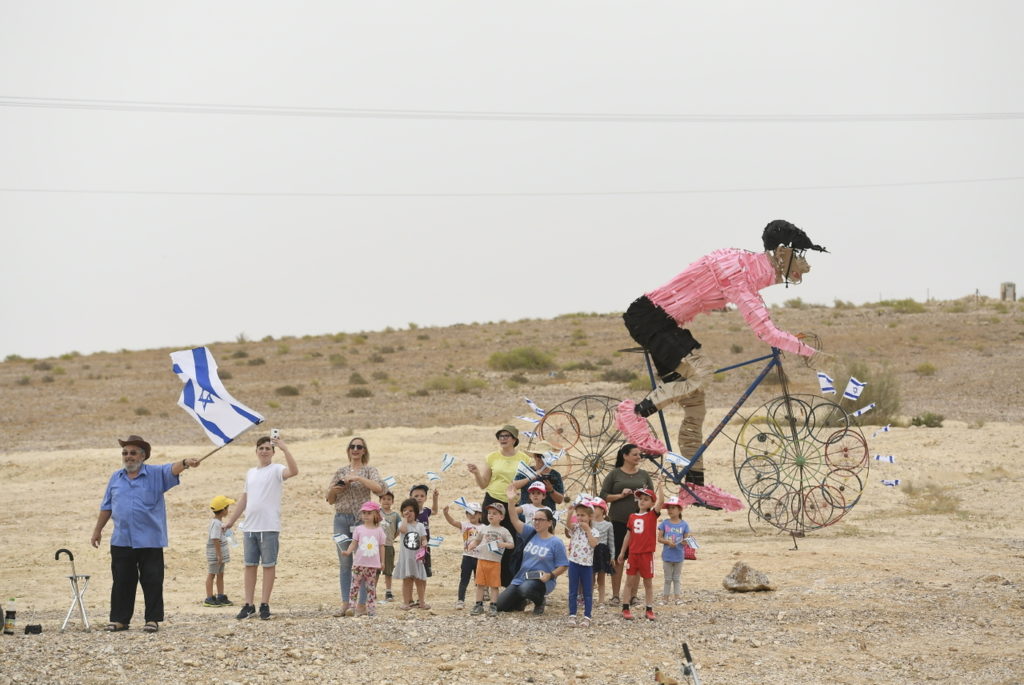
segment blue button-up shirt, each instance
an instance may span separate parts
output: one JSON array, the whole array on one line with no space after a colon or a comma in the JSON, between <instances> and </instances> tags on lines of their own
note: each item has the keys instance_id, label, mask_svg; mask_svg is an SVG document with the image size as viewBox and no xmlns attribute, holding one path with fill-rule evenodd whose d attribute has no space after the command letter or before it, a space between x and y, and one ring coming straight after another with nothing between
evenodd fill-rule
<instances>
[{"instance_id":1,"label":"blue button-up shirt","mask_svg":"<svg viewBox=\"0 0 1024 685\"><path fill-rule=\"evenodd\" d=\"M109 481L100 507L101 511L111 511L114 524L111 545L135 548L161 548L167 546L168 540L164 492L179 484L179 478L172 473L172 463L154 466L143 463L137 476L132 480L123 468L113 473Z\"/></svg>"}]
</instances>

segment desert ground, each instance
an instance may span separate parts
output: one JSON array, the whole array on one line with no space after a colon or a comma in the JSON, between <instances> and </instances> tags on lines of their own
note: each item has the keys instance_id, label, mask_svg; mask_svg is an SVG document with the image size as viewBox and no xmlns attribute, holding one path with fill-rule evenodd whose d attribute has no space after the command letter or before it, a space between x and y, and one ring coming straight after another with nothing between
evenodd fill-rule
<instances>
[{"instance_id":1,"label":"desert ground","mask_svg":"<svg viewBox=\"0 0 1024 685\"><path fill-rule=\"evenodd\" d=\"M684 511L700 543L697 560L684 564L684 606L656 606L657 621L624 622L613 607L599 607L589 631L566 625L566 583L561 580L544 616L471 617L454 608L460 550L455 532L438 513L430 528L447 539L435 552L435 576L428 584L429 611L401 612L395 604L382 604L376 619L333 618L338 602L337 564L324 492L352 433L367 439L373 464L407 488L438 467L445 451L459 458L440 484L442 505L459 496L481 499L464 465L493 451L495 428L527 413L524 394L548 408L579 394L637 397L635 385L598 378L603 368L639 368L636 356L614 353L629 344L612 315L253 342L210 344L230 376L225 385L283 431L301 469L284 487L282 549L270 621L235 621L233 608L204 608L204 537L213 495L239 496L261 426L210 457L167 494L170 544L166 552L166 621L157 635L143 634L141 592L130 632L84 631L76 614L65 633L59 630L71 601L67 559L53 560L60 547L74 551L77 572L92 576L85 598L93 628L105 625L109 606L109 523L99 550L88 545L105 482L121 462L116 438L137 432L154 443L153 464L204 454L211 449L196 424L174 404L180 387L163 350L79 355L47 360L10 359L0 365L0 412L5 440L0 457L0 598L17 597L17 633L0 637L0 683L199 682L263 683L313 681L371 683L651 683L655 667L680 680L681 643L689 644L703 683L1023 683L1024 581L1023 429L1024 321L1016 308L953 304L914 314L872 309L790 308L776 315L789 329L825 328L838 384L844 360L864 360L892 372L901 388L901 409L891 431L868 440L871 454L894 454L895 464L872 462L862 498L840 522L798 538L748 524L748 512ZM733 312L706 326L706 338L726 364L758 350ZM557 368L521 374L489 368L488 355L514 345L535 345L555 355ZM731 594L721 582L738 560L768 575L774 591ZM709 481L735 493L732 444L724 436L708 454ZM708 426L744 383L727 379L712 385ZM228 567L227 593L239 605L243 585L240 547ZM815 390L813 369L790 366L791 382L800 393ZM371 397L348 398L353 371L372 379ZM926 410L945 415L942 427L901 426ZM757 390L748 414L778 390L777 386ZM435 380L443 378L480 379L464 388ZM274 394L285 383L297 386L299 396ZM593 360L596 370L564 368L581 360ZM25 624L42 624L40 635L23 634ZM879 428L867 420L861 429L868 438ZM667 411L673 432L680 415Z\"/></svg>"}]
</instances>

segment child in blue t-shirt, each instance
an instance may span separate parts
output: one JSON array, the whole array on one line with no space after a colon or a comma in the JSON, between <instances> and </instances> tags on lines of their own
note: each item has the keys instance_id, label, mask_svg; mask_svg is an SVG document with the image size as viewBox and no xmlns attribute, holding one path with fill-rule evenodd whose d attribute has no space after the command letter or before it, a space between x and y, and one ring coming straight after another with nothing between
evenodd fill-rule
<instances>
[{"instance_id":1,"label":"child in blue t-shirt","mask_svg":"<svg viewBox=\"0 0 1024 685\"><path fill-rule=\"evenodd\" d=\"M668 498L664 505L668 518L658 523L657 541L663 545L662 554L664 581L662 600L663 605L674 599L677 605L682 603L681 592L681 572L685 554L686 537L690 534L690 526L681 518L682 508L680 500L676 497Z\"/></svg>"}]
</instances>

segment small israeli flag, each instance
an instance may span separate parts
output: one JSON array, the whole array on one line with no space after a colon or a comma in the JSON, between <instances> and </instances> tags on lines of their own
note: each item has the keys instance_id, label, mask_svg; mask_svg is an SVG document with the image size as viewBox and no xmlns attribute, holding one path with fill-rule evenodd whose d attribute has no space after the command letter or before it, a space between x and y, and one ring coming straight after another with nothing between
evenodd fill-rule
<instances>
[{"instance_id":1,"label":"small israeli flag","mask_svg":"<svg viewBox=\"0 0 1024 685\"><path fill-rule=\"evenodd\" d=\"M590 502L593 496L586 492L582 492L573 500L573 506L586 502Z\"/></svg>"},{"instance_id":2,"label":"small israeli flag","mask_svg":"<svg viewBox=\"0 0 1024 685\"><path fill-rule=\"evenodd\" d=\"M853 400L859 398L863 389L868 384L865 382L861 382L854 377L851 376L843 394L843 398Z\"/></svg>"},{"instance_id":3,"label":"small israeli flag","mask_svg":"<svg viewBox=\"0 0 1024 685\"><path fill-rule=\"evenodd\" d=\"M545 467L550 468L563 456L565 452L564 450L560 450L558 453L548 452L543 455L542 459Z\"/></svg>"},{"instance_id":4,"label":"small israeli flag","mask_svg":"<svg viewBox=\"0 0 1024 685\"><path fill-rule=\"evenodd\" d=\"M398 483L397 479L391 476L387 476L382 481L385 488L389 490L395 487Z\"/></svg>"},{"instance_id":5,"label":"small israeli flag","mask_svg":"<svg viewBox=\"0 0 1024 685\"><path fill-rule=\"evenodd\" d=\"M440 476L436 472L430 471L426 471L426 475L429 482L438 482L442 480Z\"/></svg>"},{"instance_id":6,"label":"small israeli flag","mask_svg":"<svg viewBox=\"0 0 1024 685\"><path fill-rule=\"evenodd\" d=\"M890 432L891 428L891 424L887 424L887 425L874 432L871 437L874 438L883 433Z\"/></svg>"},{"instance_id":7,"label":"small israeli flag","mask_svg":"<svg viewBox=\"0 0 1024 685\"><path fill-rule=\"evenodd\" d=\"M824 372L818 371L817 376L820 387L823 394L835 394L836 392L833 379Z\"/></svg>"},{"instance_id":8,"label":"small israeli flag","mask_svg":"<svg viewBox=\"0 0 1024 685\"><path fill-rule=\"evenodd\" d=\"M351 542L352 542L352 538L347 535L343 533L333 534L333 539L335 543L341 551L346 551Z\"/></svg>"},{"instance_id":9,"label":"small israeli flag","mask_svg":"<svg viewBox=\"0 0 1024 685\"><path fill-rule=\"evenodd\" d=\"M460 497L452 501L455 505L467 511L471 510L467 501L464 497Z\"/></svg>"},{"instance_id":10,"label":"small israeli flag","mask_svg":"<svg viewBox=\"0 0 1024 685\"><path fill-rule=\"evenodd\" d=\"M699 549L700 547L695 538L691 536L685 538L686 545L693 549Z\"/></svg>"},{"instance_id":11,"label":"small israeli flag","mask_svg":"<svg viewBox=\"0 0 1024 685\"><path fill-rule=\"evenodd\" d=\"M861 408L852 413L851 416L858 417L872 410L876 405L876 403L871 403Z\"/></svg>"},{"instance_id":12,"label":"small israeli flag","mask_svg":"<svg viewBox=\"0 0 1024 685\"><path fill-rule=\"evenodd\" d=\"M456 462L457 458L450 454L446 453L442 455L442 462L441 471L444 472L450 469Z\"/></svg>"},{"instance_id":13,"label":"small israeli flag","mask_svg":"<svg viewBox=\"0 0 1024 685\"><path fill-rule=\"evenodd\" d=\"M665 460L672 464L682 467L686 467L690 464L690 460L687 459L678 454L670 452L666 452L664 456Z\"/></svg>"},{"instance_id":14,"label":"small israeli flag","mask_svg":"<svg viewBox=\"0 0 1024 685\"><path fill-rule=\"evenodd\" d=\"M877 454L873 457L875 461L888 463L892 464L895 463L894 455L885 455Z\"/></svg>"},{"instance_id":15,"label":"small israeli flag","mask_svg":"<svg viewBox=\"0 0 1024 685\"><path fill-rule=\"evenodd\" d=\"M217 365L211 352L205 346L171 353L172 369L184 385L177 404L199 423L213 444L223 446L231 442L246 430L264 421L264 417L234 399L228 392L221 381L217 372Z\"/></svg>"},{"instance_id":16,"label":"small israeli flag","mask_svg":"<svg viewBox=\"0 0 1024 685\"><path fill-rule=\"evenodd\" d=\"M444 536L432 536L429 540L428 545L431 547L438 547L442 544L444 540Z\"/></svg>"},{"instance_id":17,"label":"small israeli flag","mask_svg":"<svg viewBox=\"0 0 1024 685\"><path fill-rule=\"evenodd\" d=\"M891 480L882 480L881 482L884 486L891 487L895 487L900 485L900 479L895 479Z\"/></svg>"},{"instance_id":18,"label":"small israeli flag","mask_svg":"<svg viewBox=\"0 0 1024 685\"><path fill-rule=\"evenodd\" d=\"M546 413L545 410L541 409L537 404L528 397L524 397L526 404L540 417L544 417Z\"/></svg>"},{"instance_id":19,"label":"small israeli flag","mask_svg":"<svg viewBox=\"0 0 1024 685\"><path fill-rule=\"evenodd\" d=\"M538 436L537 432L533 431L521 431L522 435L528 438L532 439L536 439Z\"/></svg>"},{"instance_id":20,"label":"small israeli flag","mask_svg":"<svg viewBox=\"0 0 1024 685\"><path fill-rule=\"evenodd\" d=\"M536 424L540 422L541 419L533 417L521 416L516 416L517 419Z\"/></svg>"},{"instance_id":21,"label":"small israeli flag","mask_svg":"<svg viewBox=\"0 0 1024 685\"><path fill-rule=\"evenodd\" d=\"M537 479L538 475L534 469L533 469L523 461L519 461L517 468L517 474L522 475L528 478L533 479Z\"/></svg>"}]
</instances>

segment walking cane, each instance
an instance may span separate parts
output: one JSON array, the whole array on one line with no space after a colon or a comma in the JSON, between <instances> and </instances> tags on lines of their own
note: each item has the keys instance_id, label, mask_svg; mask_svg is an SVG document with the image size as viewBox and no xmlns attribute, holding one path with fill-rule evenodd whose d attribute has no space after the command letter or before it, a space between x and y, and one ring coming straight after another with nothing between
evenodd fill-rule
<instances>
[{"instance_id":1,"label":"walking cane","mask_svg":"<svg viewBox=\"0 0 1024 685\"><path fill-rule=\"evenodd\" d=\"M70 550L61 548L55 553L55 560L59 560L62 553L67 555L71 564L72 573L69 577L73 599L65 619L61 628L61 633L65 630L76 607L78 607L84 631L90 631L90 625L87 617L83 599L83 595L87 589L90 577L89 575L85 575L77 574L74 563L74 556ZM80 579L82 582L81 587L79 584Z\"/></svg>"}]
</instances>

